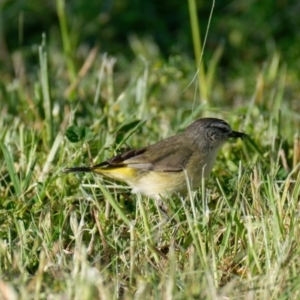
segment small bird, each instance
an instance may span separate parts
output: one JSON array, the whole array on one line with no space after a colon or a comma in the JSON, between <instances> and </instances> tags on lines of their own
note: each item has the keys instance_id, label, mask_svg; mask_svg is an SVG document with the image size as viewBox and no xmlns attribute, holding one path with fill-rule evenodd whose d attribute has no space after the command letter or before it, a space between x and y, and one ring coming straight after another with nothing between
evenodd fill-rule
<instances>
[{"instance_id":1,"label":"small bird","mask_svg":"<svg viewBox=\"0 0 300 300\"><path fill-rule=\"evenodd\" d=\"M233 131L228 123L223 120L214 118L203 118L197 120L187 127L185 131L165 139L155 144L143 148L130 150L115 156L99 164L89 167L77 167L64 169L64 173L75 172L94 172L117 180L126 182L132 189L132 193L140 193L158 199L176 193L185 194L190 186L192 190L198 188L201 184L202 178L209 175L215 162L218 151L225 142L230 138L244 138L248 136L241 132Z\"/></svg>"}]
</instances>

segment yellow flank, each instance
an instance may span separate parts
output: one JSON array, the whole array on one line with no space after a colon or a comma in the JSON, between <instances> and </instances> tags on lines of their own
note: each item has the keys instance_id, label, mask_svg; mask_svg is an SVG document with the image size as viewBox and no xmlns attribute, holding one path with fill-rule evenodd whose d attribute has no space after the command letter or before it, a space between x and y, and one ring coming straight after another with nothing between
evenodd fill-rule
<instances>
[{"instance_id":1,"label":"yellow flank","mask_svg":"<svg viewBox=\"0 0 300 300\"><path fill-rule=\"evenodd\" d=\"M187 182L189 181L189 185L191 189L195 189L201 185L202 174L206 174L207 167L206 164L200 172L196 172L193 168L191 173L187 173L187 171L171 172L163 172L147 170L129 167L125 165L123 166L95 167L90 169L95 173L117 180L125 182L132 187L132 193L141 193L147 196L159 198L161 196L167 196L173 193L179 192L180 193L186 193L188 188Z\"/></svg>"},{"instance_id":2,"label":"yellow flank","mask_svg":"<svg viewBox=\"0 0 300 300\"><path fill-rule=\"evenodd\" d=\"M94 168L93 171L94 172L113 179L117 180L124 181L128 184L133 188L132 192L136 193L140 192L148 196L162 195L166 196L174 192L180 192L186 190L187 186L187 179L184 172L160 172L144 170L123 166L122 167Z\"/></svg>"},{"instance_id":3,"label":"yellow flank","mask_svg":"<svg viewBox=\"0 0 300 300\"><path fill-rule=\"evenodd\" d=\"M102 168L97 168L93 169L93 172L100 174L104 174L103 175L114 179L123 181L127 182L135 179L138 174L141 170L136 169L124 166L120 167L116 167Z\"/></svg>"}]
</instances>

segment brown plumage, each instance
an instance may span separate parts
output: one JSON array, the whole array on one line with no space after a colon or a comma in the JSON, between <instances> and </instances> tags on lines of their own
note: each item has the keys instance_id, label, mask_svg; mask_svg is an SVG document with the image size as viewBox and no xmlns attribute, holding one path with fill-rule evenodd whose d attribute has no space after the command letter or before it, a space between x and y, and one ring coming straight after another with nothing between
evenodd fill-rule
<instances>
[{"instance_id":1,"label":"brown plumage","mask_svg":"<svg viewBox=\"0 0 300 300\"><path fill-rule=\"evenodd\" d=\"M196 121L186 128L184 132L170 137L150 146L139 149L130 150L115 156L101 163L91 167L77 167L65 169L64 172L95 172L114 179L124 181L133 188L133 192L139 192L148 196L161 197L176 192L184 193L187 189L187 179L193 189L200 186L202 177L207 177L211 170L215 161L219 148L230 138L243 138L247 135L240 132L232 131L231 127L223 120L212 118L204 118Z\"/></svg>"}]
</instances>

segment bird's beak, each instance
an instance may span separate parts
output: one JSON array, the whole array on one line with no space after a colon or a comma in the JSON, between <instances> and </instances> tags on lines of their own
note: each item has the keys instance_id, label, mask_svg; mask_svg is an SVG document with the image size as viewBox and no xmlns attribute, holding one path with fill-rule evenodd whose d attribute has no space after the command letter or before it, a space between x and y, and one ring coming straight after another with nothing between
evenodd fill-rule
<instances>
[{"instance_id":1,"label":"bird's beak","mask_svg":"<svg viewBox=\"0 0 300 300\"><path fill-rule=\"evenodd\" d=\"M232 131L229 137L234 138L239 138L243 139L248 137L248 135L240 132L234 131Z\"/></svg>"}]
</instances>

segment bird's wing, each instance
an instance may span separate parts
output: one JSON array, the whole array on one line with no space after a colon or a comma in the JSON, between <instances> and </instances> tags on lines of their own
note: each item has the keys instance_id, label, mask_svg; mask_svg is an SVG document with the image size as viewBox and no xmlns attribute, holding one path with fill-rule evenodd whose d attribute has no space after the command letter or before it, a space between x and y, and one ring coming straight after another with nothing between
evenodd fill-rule
<instances>
[{"instance_id":1,"label":"bird's wing","mask_svg":"<svg viewBox=\"0 0 300 300\"><path fill-rule=\"evenodd\" d=\"M179 137L181 135L177 135L161 141L151 146L139 149L135 149L127 151L112 158L100 164L93 167L94 168L111 168L124 166L138 169L158 171L161 172L177 172L181 171L185 168L186 164L191 156L193 152L192 147L188 147L188 145L186 145L186 141L182 141Z\"/></svg>"},{"instance_id":2,"label":"bird's wing","mask_svg":"<svg viewBox=\"0 0 300 300\"><path fill-rule=\"evenodd\" d=\"M124 166L127 164L123 162L126 160L143 154L146 150L148 148L142 148L140 149L133 149L126 151L111 158L99 164L93 166L93 168L100 168L111 167Z\"/></svg>"}]
</instances>

